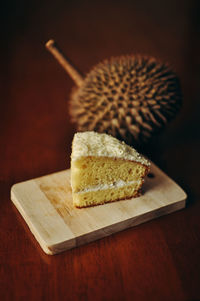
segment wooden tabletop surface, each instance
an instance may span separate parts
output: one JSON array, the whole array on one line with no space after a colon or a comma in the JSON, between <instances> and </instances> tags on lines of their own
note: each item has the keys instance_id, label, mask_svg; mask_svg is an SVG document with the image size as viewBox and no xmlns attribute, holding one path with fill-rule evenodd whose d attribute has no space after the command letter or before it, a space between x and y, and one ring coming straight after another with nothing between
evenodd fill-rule
<instances>
[{"instance_id":1,"label":"wooden tabletop surface","mask_svg":"<svg viewBox=\"0 0 200 301\"><path fill-rule=\"evenodd\" d=\"M0 300L149 300L200 300L200 186L199 181L200 159L200 129L199 114L200 108L199 43L198 0L178 1L169 0L165 1L88 1L25 1L18 2L12 1L4 5L1 15L1 29L3 34L0 59L1 64L0 130L1 134L0 153L0 167ZM45 49L44 44L50 38L54 38L80 70L85 73L94 65L105 58L116 55L135 53L142 53L155 56L164 61L169 61L177 72L181 80L184 99L183 107L177 118L168 125L165 131L145 148L146 154L187 192L188 196L186 209L121 232L108 237L54 256L45 255L30 232L26 224L10 200L10 188L15 183L69 168L70 162L71 142L75 129L69 119L68 110L68 98L74 83Z\"/></svg>"}]
</instances>

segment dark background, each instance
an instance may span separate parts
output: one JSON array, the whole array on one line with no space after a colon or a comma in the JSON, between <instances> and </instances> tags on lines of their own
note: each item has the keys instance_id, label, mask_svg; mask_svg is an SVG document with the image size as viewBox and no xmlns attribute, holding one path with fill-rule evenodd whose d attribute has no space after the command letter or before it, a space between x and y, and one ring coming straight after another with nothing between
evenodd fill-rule
<instances>
[{"instance_id":1,"label":"dark background","mask_svg":"<svg viewBox=\"0 0 200 301\"><path fill-rule=\"evenodd\" d=\"M200 242L199 205L200 191L199 187L200 153L200 39L200 18L199 1L190 0L146 1L34 1L2 1L0 12L1 21L0 74L1 78L0 111L0 158L1 162L0 183L1 187L0 212L0 295L2 300L61 300L65 295L64 300L93 300L95 295L97 300L156 300L200 300L199 282L200 278ZM82 72L87 73L97 62L115 55L138 53L151 55L171 64L180 78L184 97L182 110L161 135L153 140L147 147L147 153L151 159L188 192L188 204L185 210L120 233L80 248L52 257L44 255L33 238L24 222L10 201L9 191L12 184L70 167L71 141L75 130L68 117L68 97L74 84L69 76L62 69L44 47L45 43L49 38L54 38L68 56Z\"/></svg>"}]
</instances>

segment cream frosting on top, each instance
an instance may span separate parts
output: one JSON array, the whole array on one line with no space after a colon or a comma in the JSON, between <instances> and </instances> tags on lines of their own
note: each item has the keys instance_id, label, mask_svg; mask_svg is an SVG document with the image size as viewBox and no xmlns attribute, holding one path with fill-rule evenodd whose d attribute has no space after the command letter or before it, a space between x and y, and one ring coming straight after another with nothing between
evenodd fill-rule
<instances>
[{"instance_id":1,"label":"cream frosting on top","mask_svg":"<svg viewBox=\"0 0 200 301\"><path fill-rule=\"evenodd\" d=\"M73 139L72 146L72 151L71 158L73 161L78 159L82 157L94 156L109 157L118 158L126 160L135 161L148 166L150 165L150 162L146 159L133 148L115 138L110 135L103 133L99 133L92 131L87 131L85 132L79 132L75 134Z\"/></svg>"}]
</instances>

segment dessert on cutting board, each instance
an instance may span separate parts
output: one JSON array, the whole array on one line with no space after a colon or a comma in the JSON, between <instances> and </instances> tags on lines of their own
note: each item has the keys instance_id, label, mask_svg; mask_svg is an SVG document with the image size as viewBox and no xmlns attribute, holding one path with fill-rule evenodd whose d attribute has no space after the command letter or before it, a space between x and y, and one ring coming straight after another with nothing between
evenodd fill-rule
<instances>
[{"instance_id":1,"label":"dessert on cutting board","mask_svg":"<svg viewBox=\"0 0 200 301\"><path fill-rule=\"evenodd\" d=\"M150 168L150 162L140 154L133 148L113 137L109 135L90 131L86 132L79 132L75 134L72 144L71 165L71 181L73 201L73 205L80 208L97 205L120 200L139 196L144 179Z\"/></svg>"}]
</instances>

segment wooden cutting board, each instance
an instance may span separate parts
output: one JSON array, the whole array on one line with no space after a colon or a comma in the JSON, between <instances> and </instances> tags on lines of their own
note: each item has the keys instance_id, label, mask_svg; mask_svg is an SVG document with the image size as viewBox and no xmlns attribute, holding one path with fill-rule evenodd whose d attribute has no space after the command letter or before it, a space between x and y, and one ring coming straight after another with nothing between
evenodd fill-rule
<instances>
[{"instance_id":1,"label":"wooden cutting board","mask_svg":"<svg viewBox=\"0 0 200 301\"><path fill-rule=\"evenodd\" d=\"M73 207L70 182L70 170L66 170L13 185L11 192L11 199L23 217L45 253L52 255L87 243L109 235L122 230L173 212L185 207L186 195L184 191L171 179L152 163L151 172L155 177L147 177L143 187L142 196L132 199L115 202L93 207L79 209Z\"/></svg>"}]
</instances>

